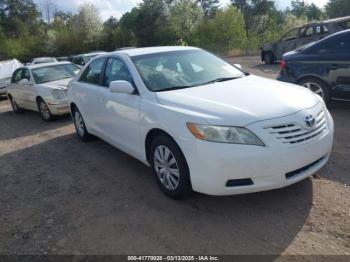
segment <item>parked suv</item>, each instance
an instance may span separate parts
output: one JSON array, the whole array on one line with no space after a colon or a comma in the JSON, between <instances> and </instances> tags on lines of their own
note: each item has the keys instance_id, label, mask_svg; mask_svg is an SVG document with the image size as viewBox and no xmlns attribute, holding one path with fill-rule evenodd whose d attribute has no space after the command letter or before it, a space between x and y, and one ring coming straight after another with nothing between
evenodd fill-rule
<instances>
[{"instance_id":1,"label":"parked suv","mask_svg":"<svg viewBox=\"0 0 350 262\"><path fill-rule=\"evenodd\" d=\"M281 63L281 71L278 80L299 84L309 89L324 98L327 103L332 99L335 100L346 100L350 101L350 30L345 31L339 32L306 47L285 54Z\"/></svg>"},{"instance_id":2,"label":"parked suv","mask_svg":"<svg viewBox=\"0 0 350 262\"><path fill-rule=\"evenodd\" d=\"M350 16L346 17L328 20L317 23L308 24L302 27L295 28L286 33L278 42L264 44L261 49L261 57L262 61L266 64L272 64L276 61L281 59L283 54L290 51L294 50L311 42L317 41L327 36L332 34L343 30L350 29Z\"/></svg>"}]
</instances>

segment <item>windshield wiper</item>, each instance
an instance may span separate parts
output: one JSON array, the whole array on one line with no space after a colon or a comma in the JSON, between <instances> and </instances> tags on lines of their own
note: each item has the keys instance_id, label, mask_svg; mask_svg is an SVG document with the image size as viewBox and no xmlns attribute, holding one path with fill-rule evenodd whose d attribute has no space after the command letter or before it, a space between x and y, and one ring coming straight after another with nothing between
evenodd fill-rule
<instances>
[{"instance_id":1,"label":"windshield wiper","mask_svg":"<svg viewBox=\"0 0 350 262\"><path fill-rule=\"evenodd\" d=\"M188 88L200 86L205 85L212 84L210 83L222 82L237 79L242 77L226 77L224 78L218 78L204 83L193 85L176 86L159 90L155 91L157 92L170 91L175 90Z\"/></svg>"},{"instance_id":2,"label":"windshield wiper","mask_svg":"<svg viewBox=\"0 0 350 262\"><path fill-rule=\"evenodd\" d=\"M185 85L183 86L177 86L166 88L160 90L156 90L156 92L158 92L169 91L182 89L194 87L194 85Z\"/></svg>"},{"instance_id":3,"label":"windshield wiper","mask_svg":"<svg viewBox=\"0 0 350 262\"><path fill-rule=\"evenodd\" d=\"M223 78L218 78L207 82L202 84L203 85L205 85L218 82L223 82L236 79L240 78L242 77L225 77Z\"/></svg>"}]
</instances>

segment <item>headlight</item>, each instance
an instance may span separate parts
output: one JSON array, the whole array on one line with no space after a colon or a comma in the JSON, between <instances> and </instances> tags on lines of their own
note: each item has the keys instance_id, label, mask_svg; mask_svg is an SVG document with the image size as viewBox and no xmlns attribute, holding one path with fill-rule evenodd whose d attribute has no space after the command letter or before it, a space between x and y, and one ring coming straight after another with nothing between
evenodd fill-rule
<instances>
[{"instance_id":1,"label":"headlight","mask_svg":"<svg viewBox=\"0 0 350 262\"><path fill-rule=\"evenodd\" d=\"M52 91L52 95L54 99L59 100L60 100L65 98L64 91L56 89L53 89Z\"/></svg>"},{"instance_id":2,"label":"headlight","mask_svg":"<svg viewBox=\"0 0 350 262\"><path fill-rule=\"evenodd\" d=\"M217 126L197 124L191 123L187 123L187 126L193 135L197 138L202 140L225 143L240 144L252 145L265 146L263 142L255 135L250 131L244 128L240 127Z\"/></svg>"}]
</instances>

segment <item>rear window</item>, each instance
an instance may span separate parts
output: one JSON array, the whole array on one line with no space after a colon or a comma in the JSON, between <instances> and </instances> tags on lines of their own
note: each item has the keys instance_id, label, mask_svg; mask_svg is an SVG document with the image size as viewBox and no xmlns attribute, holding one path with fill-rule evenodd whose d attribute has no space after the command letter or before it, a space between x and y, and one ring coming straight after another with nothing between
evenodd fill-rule
<instances>
[{"instance_id":1,"label":"rear window","mask_svg":"<svg viewBox=\"0 0 350 262\"><path fill-rule=\"evenodd\" d=\"M350 20L346 21L340 22L338 24L339 28L340 26L343 30L350 29Z\"/></svg>"}]
</instances>

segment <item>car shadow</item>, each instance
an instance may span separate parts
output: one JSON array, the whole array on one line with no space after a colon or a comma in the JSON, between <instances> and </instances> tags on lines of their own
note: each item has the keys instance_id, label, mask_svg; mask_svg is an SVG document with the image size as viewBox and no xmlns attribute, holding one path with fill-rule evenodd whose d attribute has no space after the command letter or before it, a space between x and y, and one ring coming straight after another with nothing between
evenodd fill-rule
<instances>
[{"instance_id":1,"label":"car shadow","mask_svg":"<svg viewBox=\"0 0 350 262\"><path fill-rule=\"evenodd\" d=\"M0 218L3 228L7 228L0 238L0 252L4 254L40 254L44 252L51 254L237 254L264 254L279 255L290 245L307 220L313 201L312 181L308 179L284 189L238 196L216 197L197 194L187 200L175 201L167 198L160 192L150 169L135 159L102 141L98 140L88 143L81 142L75 135L71 134L52 139L40 144L6 154L0 157L1 174L0 200L7 204L0 205Z\"/></svg>"},{"instance_id":2,"label":"car shadow","mask_svg":"<svg viewBox=\"0 0 350 262\"><path fill-rule=\"evenodd\" d=\"M12 111L11 107L7 101L1 101L0 119L1 123L0 128L0 141L9 139L20 138L26 136L38 134L38 133L55 129L68 125L72 124L71 120L70 115L58 116L55 120L51 122L47 122L43 121L38 112L26 111L20 114L16 114ZM8 105L5 104L8 103Z\"/></svg>"}]
</instances>

